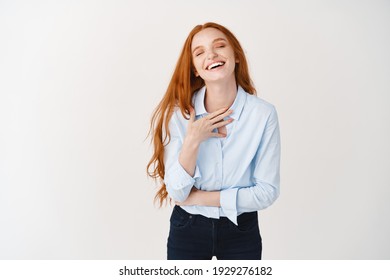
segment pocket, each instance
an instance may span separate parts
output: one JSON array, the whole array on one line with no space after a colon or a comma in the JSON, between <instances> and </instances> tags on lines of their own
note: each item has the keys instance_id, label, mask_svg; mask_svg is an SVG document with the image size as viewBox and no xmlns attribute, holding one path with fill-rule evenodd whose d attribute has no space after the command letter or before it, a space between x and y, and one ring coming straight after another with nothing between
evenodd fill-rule
<instances>
[{"instance_id":1,"label":"pocket","mask_svg":"<svg viewBox=\"0 0 390 280\"><path fill-rule=\"evenodd\" d=\"M237 217L238 226L234 224L231 222L229 223L230 225L235 231L244 233L247 232L255 231L259 231L258 223L258 219L257 212L253 212L249 213L245 213Z\"/></svg>"},{"instance_id":2,"label":"pocket","mask_svg":"<svg viewBox=\"0 0 390 280\"><path fill-rule=\"evenodd\" d=\"M188 227L193 219L193 217L191 214L185 213L181 213L181 211L175 207L172 212L172 214L170 220L170 225L175 229L184 229Z\"/></svg>"}]
</instances>

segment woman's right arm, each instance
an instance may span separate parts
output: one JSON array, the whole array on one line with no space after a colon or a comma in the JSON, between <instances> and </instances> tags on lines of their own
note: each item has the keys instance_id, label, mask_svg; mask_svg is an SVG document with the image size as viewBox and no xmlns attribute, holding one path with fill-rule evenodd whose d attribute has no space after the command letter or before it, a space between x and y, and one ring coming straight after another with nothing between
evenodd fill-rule
<instances>
[{"instance_id":1,"label":"woman's right arm","mask_svg":"<svg viewBox=\"0 0 390 280\"><path fill-rule=\"evenodd\" d=\"M178 202L182 202L186 200L195 182L196 178L200 177L200 173L196 167L196 162L198 154L198 150L201 142L211 137L225 137L226 135L219 133L213 132L214 129L224 126L233 120L231 119L224 121L222 120L233 112L225 108L212 113L205 117L195 121L195 112L192 108L186 131L180 131L176 113L172 115L169 125L170 135L170 141L165 148L165 155L164 159L165 165L165 176L164 180L168 192L171 198ZM185 135L183 140L184 133Z\"/></svg>"}]
</instances>

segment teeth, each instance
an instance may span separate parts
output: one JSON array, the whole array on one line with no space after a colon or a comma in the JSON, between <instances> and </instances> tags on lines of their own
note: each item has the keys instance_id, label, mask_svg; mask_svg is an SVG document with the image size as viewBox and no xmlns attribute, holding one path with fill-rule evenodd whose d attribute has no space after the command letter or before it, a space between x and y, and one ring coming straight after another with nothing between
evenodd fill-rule
<instances>
[{"instance_id":1,"label":"teeth","mask_svg":"<svg viewBox=\"0 0 390 280\"><path fill-rule=\"evenodd\" d=\"M215 68L215 67L224 65L224 62L218 62L214 63L208 66L207 69L210 70L213 68Z\"/></svg>"}]
</instances>

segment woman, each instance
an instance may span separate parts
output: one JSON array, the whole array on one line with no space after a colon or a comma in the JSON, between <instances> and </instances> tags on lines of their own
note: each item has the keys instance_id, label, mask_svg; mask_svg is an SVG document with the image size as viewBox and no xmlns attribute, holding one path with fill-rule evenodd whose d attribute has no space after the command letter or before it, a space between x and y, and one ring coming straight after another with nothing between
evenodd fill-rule
<instances>
[{"instance_id":1,"label":"woman","mask_svg":"<svg viewBox=\"0 0 390 280\"><path fill-rule=\"evenodd\" d=\"M256 92L249 75L247 62L243 50L235 36L227 28L215 23L207 23L195 27L190 33L185 43L166 93L152 116L151 126L154 148L154 153L147 167L150 176L162 180L162 185L155 197L162 205L169 197L176 202L172 213L168 243L167 259L210 259L214 256L218 259L261 259L262 243L258 223L257 211L270 206L277 198L279 194L280 139L277 115L274 106L255 96Z\"/></svg>"}]
</instances>

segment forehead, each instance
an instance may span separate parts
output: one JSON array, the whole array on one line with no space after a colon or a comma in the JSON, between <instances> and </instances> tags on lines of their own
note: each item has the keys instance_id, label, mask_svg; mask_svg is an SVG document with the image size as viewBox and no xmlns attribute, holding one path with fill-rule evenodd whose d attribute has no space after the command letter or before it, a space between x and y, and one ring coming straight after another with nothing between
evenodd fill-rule
<instances>
[{"instance_id":1,"label":"forehead","mask_svg":"<svg viewBox=\"0 0 390 280\"><path fill-rule=\"evenodd\" d=\"M225 34L219 30L214 28L206 28L194 35L192 42L191 47L192 50L197 47L206 45L212 43L215 39L222 38L228 41L228 40Z\"/></svg>"}]
</instances>

